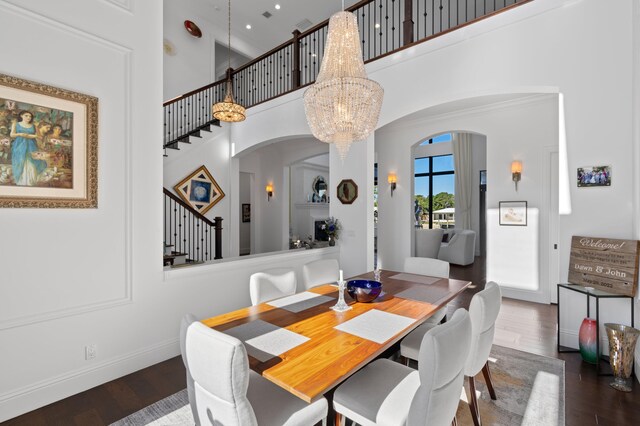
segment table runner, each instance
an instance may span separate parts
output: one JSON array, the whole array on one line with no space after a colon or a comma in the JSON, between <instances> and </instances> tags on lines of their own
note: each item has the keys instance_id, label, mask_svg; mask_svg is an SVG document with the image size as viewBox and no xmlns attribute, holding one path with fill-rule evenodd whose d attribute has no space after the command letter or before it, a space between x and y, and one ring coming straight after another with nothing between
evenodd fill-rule
<instances>
[{"instance_id":1,"label":"table runner","mask_svg":"<svg viewBox=\"0 0 640 426\"><path fill-rule=\"evenodd\" d=\"M405 273L400 273L389 277L395 279L417 283L426 284L430 285L442 279L441 278Z\"/></svg>"},{"instance_id":2,"label":"table runner","mask_svg":"<svg viewBox=\"0 0 640 426\"><path fill-rule=\"evenodd\" d=\"M287 310L294 313L298 313L302 311L319 305L330 301L334 301L337 299L327 296L306 291L304 292L267 302L268 305Z\"/></svg>"}]
</instances>

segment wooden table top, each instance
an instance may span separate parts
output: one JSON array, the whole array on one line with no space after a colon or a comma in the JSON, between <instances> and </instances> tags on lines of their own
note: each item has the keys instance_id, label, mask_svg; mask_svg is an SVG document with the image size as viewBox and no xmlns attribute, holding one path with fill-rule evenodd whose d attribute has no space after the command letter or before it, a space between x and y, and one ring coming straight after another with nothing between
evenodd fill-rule
<instances>
[{"instance_id":1,"label":"wooden table top","mask_svg":"<svg viewBox=\"0 0 640 426\"><path fill-rule=\"evenodd\" d=\"M335 297L330 301L297 313L274 307L265 303L202 320L205 325L221 331L259 319L307 337L308 341L266 362L261 362L249 356L250 367L269 380L308 402L315 400L377 357L467 288L471 282L448 279L440 279L429 285L392 278L400 272L382 271L381 278L385 295L374 303L356 303L345 290L345 301L354 308L341 314L329 309L337 302L338 292L336 286L324 285L307 291ZM338 330L334 327L372 309L380 310L416 319L413 323L390 339L381 344ZM430 288L445 295L434 304L392 296L402 291L413 287ZM373 272L353 277L373 279Z\"/></svg>"}]
</instances>

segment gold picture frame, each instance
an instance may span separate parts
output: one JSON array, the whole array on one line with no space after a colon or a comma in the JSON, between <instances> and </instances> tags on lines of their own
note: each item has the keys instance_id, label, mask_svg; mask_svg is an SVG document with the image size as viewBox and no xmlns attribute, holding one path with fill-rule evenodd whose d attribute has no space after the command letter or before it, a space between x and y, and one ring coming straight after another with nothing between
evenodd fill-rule
<instances>
[{"instance_id":1,"label":"gold picture frame","mask_svg":"<svg viewBox=\"0 0 640 426\"><path fill-rule=\"evenodd\" d=\"M98 99L95 97L7 75L0 73L0 207L9 208L98 208Z\"/></svg>"},{"instance_id":2,"label":"gold picture frame","mask_svg":"<svg viewBox=\"0 0 640 426\"><path fill-rule=\"evenodd\" d=\"M182 181L174 186L174 190L182 200L199 213L203 215L208 211L216 204L224 198L225 194L206 167L203 165L183 179Z\"/></svg>"}]
</instances>

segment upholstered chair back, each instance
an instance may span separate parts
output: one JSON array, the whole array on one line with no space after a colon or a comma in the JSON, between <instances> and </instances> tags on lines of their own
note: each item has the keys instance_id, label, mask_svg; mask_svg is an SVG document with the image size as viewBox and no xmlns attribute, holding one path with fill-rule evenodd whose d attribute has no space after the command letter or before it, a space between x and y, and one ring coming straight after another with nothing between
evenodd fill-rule
<instances>
[{"instance_id":1,"label":"upholstered chair back","mask_svg":"<svg viewBox=\"0 0 640 426\"><path fill-rule=\"evenodd\" d=\"M486 284L485 289L475 294L472 299L469 308L469 312L471 320L472 328L471 349L465 367L465 375L472 377L479 373L487 361L493 342L495 331L495 325L501 306L501 293L500 288L496 283L491 281Z\"/></svg>"},{"instance_id":2,"label":"upholstered chair back","mask_svg":"<svg viewBox=\"0 0 640 426\"><path fill-rule=\"evenodd\" d=\"M186 369L186 378L189 401L196 426L200 425L199 419L197 413L197 406L194 387L194 381L189 369L186 353L186 336L188 327L193 323L198 321L196 317L192 314L186 314L181 321L180 332L180 346L182 359Z\"/></svg>"},{"instance_id":3,"label":"upholstered chair back","mask_svg":"<svg viewBox=\"0 0 640 426\"><path fill-rule=\"evenodd\" d=\"M408 426L441 425L450 425L455 415L458 405L464 378L464 367L469 351L471 335L471 324L468 311L459 308L448 322L442 325L437 326L428 331L423 338L419 354L419 365L420 385L412 400L407 423Z\"/></svg>"},{"instance_id":4,"label":"upholstered chair back","mask_svg":"<svg viewBox=\"0 0 640 426\"><path fill-rule=\"evenodd\" d=\"M444 229L415 229L415 256L417 257L438 258L438 256L444 233Z\"/></svg>"},{"instance_id":5,"label":"upholstered chair back","mask_svg":"<svg viewBox=\"0 0 640 426\"><path fill-rule=\"evenodd\" d=\"M295 294L297 283L294 270L286 268L275 268L251 275L250 280L250 296L252 305L257 305L261 303L285 296Z\"/></svg>"},{"instance_id":6,"label":"upholstered chair back","mask_svg":"<svg viewBox=\"0 0 640 426\"><path fill-rule=\"evenodd\" d=\"M188 364L193 377L199 418L203 424L232 426L230 425L257 426L256 416L247 397L247 391L249 383L249 368L246 350L240 340L212 329L197 321L189 326L187 333L186 350Z\"/></svg>"},{"instance_id":7,"label":"upholstered chair back","mask_svg":"<svg viewBox=\"0 0 640 426\"><path fill-rule=\"evenodd\" d=\"M339 278L339 262L335 259L322 259L305 264L302 270L304 289L309 289L319 285L337 282Z\"/></svg>"},{"instance_id":8,"label":"upholstered chair back","mask_svg":"<svg viewBox=\"0 0 640 426\"><path fill-rule=\"evenodd\" d=\"M445 278L449 278L449 271L450 267L448 262L441 260L431 258L413 257L409 257L405 259L404 266L404 272L408 273L426 275L436 277Z\"/></svg>"}]
</instances>

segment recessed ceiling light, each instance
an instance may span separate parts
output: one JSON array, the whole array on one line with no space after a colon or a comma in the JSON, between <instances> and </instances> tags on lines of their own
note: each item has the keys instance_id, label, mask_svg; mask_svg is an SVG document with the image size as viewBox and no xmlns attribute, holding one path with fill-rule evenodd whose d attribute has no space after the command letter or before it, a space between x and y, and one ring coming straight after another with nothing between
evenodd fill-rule
<instances>
[{"instance_id":1,"label":"recessed ceiling light","mask_svg":"<svg viewBox=\"0 0 640 426\"><path fill-rule=\"evenodd\" d=\"M246 27L246 29L250 30L252 27L250 24L247 24Z\"/></svg>"},{"instance_id":2,"label":"recessed ceiling light","mask_svg":"<svg viewBox=\"0 0 640 426\"><path fill-rule=\"evenodd\" d=\"M278 10L281 8L280 4L275 4L275 9Z\"/></svg>"},{"instance_id":3,"label":"recessed ceiling light","mask_svg":"<svg viewBox=\"0 0 640 426\"><path fill-rule=\"evenodd\" d=\"M378 23L376 23L375 26L376 29L380 28L380 24Z\"/></svg>"}]
</instances>

